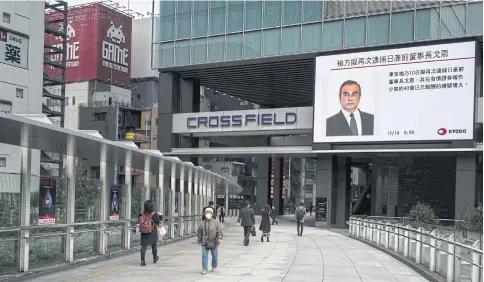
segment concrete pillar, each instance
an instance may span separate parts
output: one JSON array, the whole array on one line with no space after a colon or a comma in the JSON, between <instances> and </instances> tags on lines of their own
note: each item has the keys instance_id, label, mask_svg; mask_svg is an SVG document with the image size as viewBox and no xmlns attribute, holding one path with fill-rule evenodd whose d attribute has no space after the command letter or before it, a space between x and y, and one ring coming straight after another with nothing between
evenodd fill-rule
<instances>
[{"instance_id":1,"label":"concrete pillar","mask_svg":"<svg viewBox=\"0 0 484 282\"><path fill-rule=\"evenodd\" d=\"M179 206L179 216L184 216L186 215L185 210L185 165L181 165L180 172L180 176L179 183L180 187ZM181 223L180 233L183 237L185 230L185 219L181 219L182 225Z\"/></svg>"},{"instance_id":2,"label":"concrete pillar","mask_svg":"<svg viewBox=\"0 0 484 282\"><path fill-rule=\"evenodd\" d=\"M476 203L476 197L478 184L477 173L477 161L475 155L460 155L456 157L456 173L455 196L455 219L458 219L464 215L469 208L475 207ZM478 188L482 190L482 187Z\"/></svg>"},{"instance_id":3,"label":"concrete pillar","mask_svg":"<svg viewBox=\"0 0 484 282\"><path fill-rule=\"evenodd\" d=\"M108 179L109 177L107 172L108 168L107 159L107 148L104 144L101 145L100 160L100 220L105 222L108 218L109 210L108 211L109 203L108 197L109 191L109 186L110 184ZM100 227L101 231L99 231L98 249L98 253L104 255L106 251L107 241L107 234L102 230L106 229L106 225L102 224Z\"/></svg>"},{"instance_id":4,"label":"concrete pillar","mask_svg":"<svg viewBox=\"0 0 484 282\"><path fill-rule=\"evenodd\" d=\"M269 188L269 169L270 165L269 161L269 157L259 156L257 159L257 180L256 199L259 212L268 202L269 198L268 198L270 186Z\"/></svg>"},{"instance_id":5,"label":"concrete pillar","mask_svg":"<svg viewBox=\"0 0 484 282\"><path fill-rule=\"evenodd\" d=\"M130 151L126 155L124 169L125 173L124 194L124 217L127 221L131 219L131 212L132 190L132 176L131 172L132 158ZM131 223L127 222L123 230L123 245L125 249L130 249L130 238L131 232L129 228Z\"/></svg>"},{"instance_id":6,"label":"concrete pillar","mask_svg":"<svg viewBox=\"0 0 484 282\"><path fill-rule=\"evenodd\" d=\"M144 189L145 187L144 196L144 201L149 200L150 200L150 190L151 186L150 169L150 158L147 154L145 157L144 164Z\"/></svg>"},{"instance_id":7,"label":"concrete pillar","mask_svg":"<svg viewBox=\"0 0 484 282\"><path fill-rule=\"evenodd\" d=\"M67 145L67 154L65 157L66 160L65 167L66 176L68 180L67 184L66 217L66 223L71 224L75 222L75 205L76 176L76 172L75 139L69 135ZM73 226L66 227L65 257L66 262L72 262L74 259L74 237L72 233L75 231Z\"/></svg>"},{"instance_id":8,"label":"concrete pillar","mask_svg":"<svg viewBox=\"0 0 484 282\"><path fill-rule=\"evenodd\" d=\"M20 226L30 226L30 205L31 183L31 169L32 151L29 147L29 129L27 125L22 125L21 132L21 146L20 150L21 166L21 176L20 199ZM20 232L19 249L19 263L18 267L20 272L25 272L29 270L29 240L27 239L29 236L29 230L23 230Z\"/></svg>"}]
</instances>

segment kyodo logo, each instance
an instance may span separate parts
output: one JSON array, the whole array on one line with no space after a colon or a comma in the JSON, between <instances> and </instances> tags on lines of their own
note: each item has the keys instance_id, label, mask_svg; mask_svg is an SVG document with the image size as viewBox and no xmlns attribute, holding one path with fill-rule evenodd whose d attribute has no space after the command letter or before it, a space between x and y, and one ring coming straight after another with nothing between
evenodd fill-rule
<instances>
[{"instance_id":1,"label":"kyodo logo","mask_svg":"<svg viewBox=\"0 0 484 282\"><path fill-rule=\"evenodd\" d=\"M103 62L103 65L107 66L113 69L120 70L127 73L127 67L125 70L122 66L126 67L129 65L128 58L129 50L120 46L120 44L125 44L126 42L125 36L123 32L122 25L116 26L112 21L110 26L106 32L106 40L102 41L102 59L108 61L112 62L121 66L112 65Z\"/></svg>"},{"instance_id":2,"label":"kyodo logo","mask_svg":"<svg viewBox=\"0 0 484 282\"><path fill-rule=\"evenodd\" d=\"M462 134L466 133L466 129L451 129L441 128L437 130L437 134L443 136L449 134Z\"/></svg>"}]
</instances>

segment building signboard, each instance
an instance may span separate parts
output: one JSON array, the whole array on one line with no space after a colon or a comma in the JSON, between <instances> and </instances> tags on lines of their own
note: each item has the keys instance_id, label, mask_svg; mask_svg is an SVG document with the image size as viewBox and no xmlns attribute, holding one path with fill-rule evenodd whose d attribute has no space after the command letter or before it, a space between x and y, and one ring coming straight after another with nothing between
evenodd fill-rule
<instances>
[{"instance_id":1,"label":"building signboard","mask_svg":"<svg viewBox=\"0 0 484 282\"><path fill-rule=\"evenodd\" d=\"M463 140L473 139L474 119L474 108L475 42L454 43L336 55L322 56L316 58L314 120L313 143L351 142L406 141Z\"/></svg>"},{"instance_id":2,"label":"building signboard","mask_svg":"<svg viewBox=\"0 0 484 282\"><path fill-rule=\"evenodd\" d=\"M71 7L68 12L67 36L66 73L66 79L68 83L73 82L85 81L91 79L101 80L122 87L130 87L130 71L132 27L132 17L99 3ZM55 37L51 35L45 35L45 42L53 47L62 48L63 44L61 37ZM47 65L45 71L50 77L61 79L60 69ZM61 54L54 54L50 56L50 61L59 62L63 59ZM61 17L57 12L46 15L46 20L52 20ZM54 27L60 31L65 29L61 22Z\"/></svg>"},{"instance_id":3,"label":"building signboard","mask_svg":"<svg viewBox=\"0 0 484 282\"><path fill-rule=\"evenodd\" d=\"M29 39L26 37L1 29L0 30L0 63L7 64L9 65L26 69L28 68L28 57Z\"/></svg>"}]
</instances>

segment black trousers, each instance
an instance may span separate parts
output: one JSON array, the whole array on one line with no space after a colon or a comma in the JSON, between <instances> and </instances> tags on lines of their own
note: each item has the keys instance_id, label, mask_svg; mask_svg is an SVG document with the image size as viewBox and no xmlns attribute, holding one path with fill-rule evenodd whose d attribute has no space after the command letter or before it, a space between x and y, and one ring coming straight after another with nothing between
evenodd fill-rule
<instances>
[{"instance_id":1,"label":"black trousers","mask_svg":"<svg viewBox=\"0 0 484 282\"><path fill-rule=\"evenodd\" d=\"M219 215L219 222L223 223L224 221L224 215Z\"/></svg>"},{"instance_id":2,"label":"black trousers","mask_svg":"<svg viewBox=\"0 0 484 282\"><path fill-rule=\"evenodd\" d=\"M142 246L141 249L141 260L144 261L145 259L146 252L147 248L147 246ZM153 257L155 259L157 256L157 246L158 245L154 244L152 245L151 245Z\"/></svg>"},{"instance_id":3,"label":"black trousers","mask_svg":"<svg viewBox=\"0 0 484 282\"><path fill-rule=\"evenodd\" d=\"M298 236L302 236L303 232L303 228L304 224L303 222L297 221L297 230Z\"/></svg>"},{"instance_id":4,"label":"black trousers","mask_svg":"<svg viewBox=\"0 0 484 282\"><path fill-rule=\"evenodd\" d=\"M277 221L275 216L273 217L272 218L272 225L274 225L274 223L277 223L278 225L278 221Z\"/></svg>"},{"instance_id":5,"label":"black trousers","mask_svg":"<svg viewBox=\"0 0 484 282\"><path fill-rule=\"evenodd\" d=\"M252 226L245 226L243 227L244 229L244 243L249 243L249 239L251 234Z\"/></svg>"}]
</instances>

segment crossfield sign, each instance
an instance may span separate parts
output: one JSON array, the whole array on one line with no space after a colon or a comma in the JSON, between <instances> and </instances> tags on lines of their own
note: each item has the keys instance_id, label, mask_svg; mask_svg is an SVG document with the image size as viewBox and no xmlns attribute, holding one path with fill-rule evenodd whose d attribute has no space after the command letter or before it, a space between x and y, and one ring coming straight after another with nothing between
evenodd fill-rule
<instances>
[{"instance_id":1,"label":"crossfield sign","mask_svg":"<svg viewBox=\"0 0 484 282\"><path fill-rule=\"evenodd\" d=\"M13 66L28 69L28 38L19 35L5 30L0 29L0 63L7 64Z\"/></svg>"},{"instance_id":2,"label":"crossfield sign","mask_svg":"<svg viewBox=\"0 0 484 282\"><path fill-rule=\"evenodd\" d=\"M270 113L249 114L221 115L202 116L194 117L188 117L186 121L187 128L208 128L231 127L245 127L251 125L264 125L268 126L289 125L297 123L297 113L293 112L288 112L284 114Z\"/></svg>"}]
</instances>

